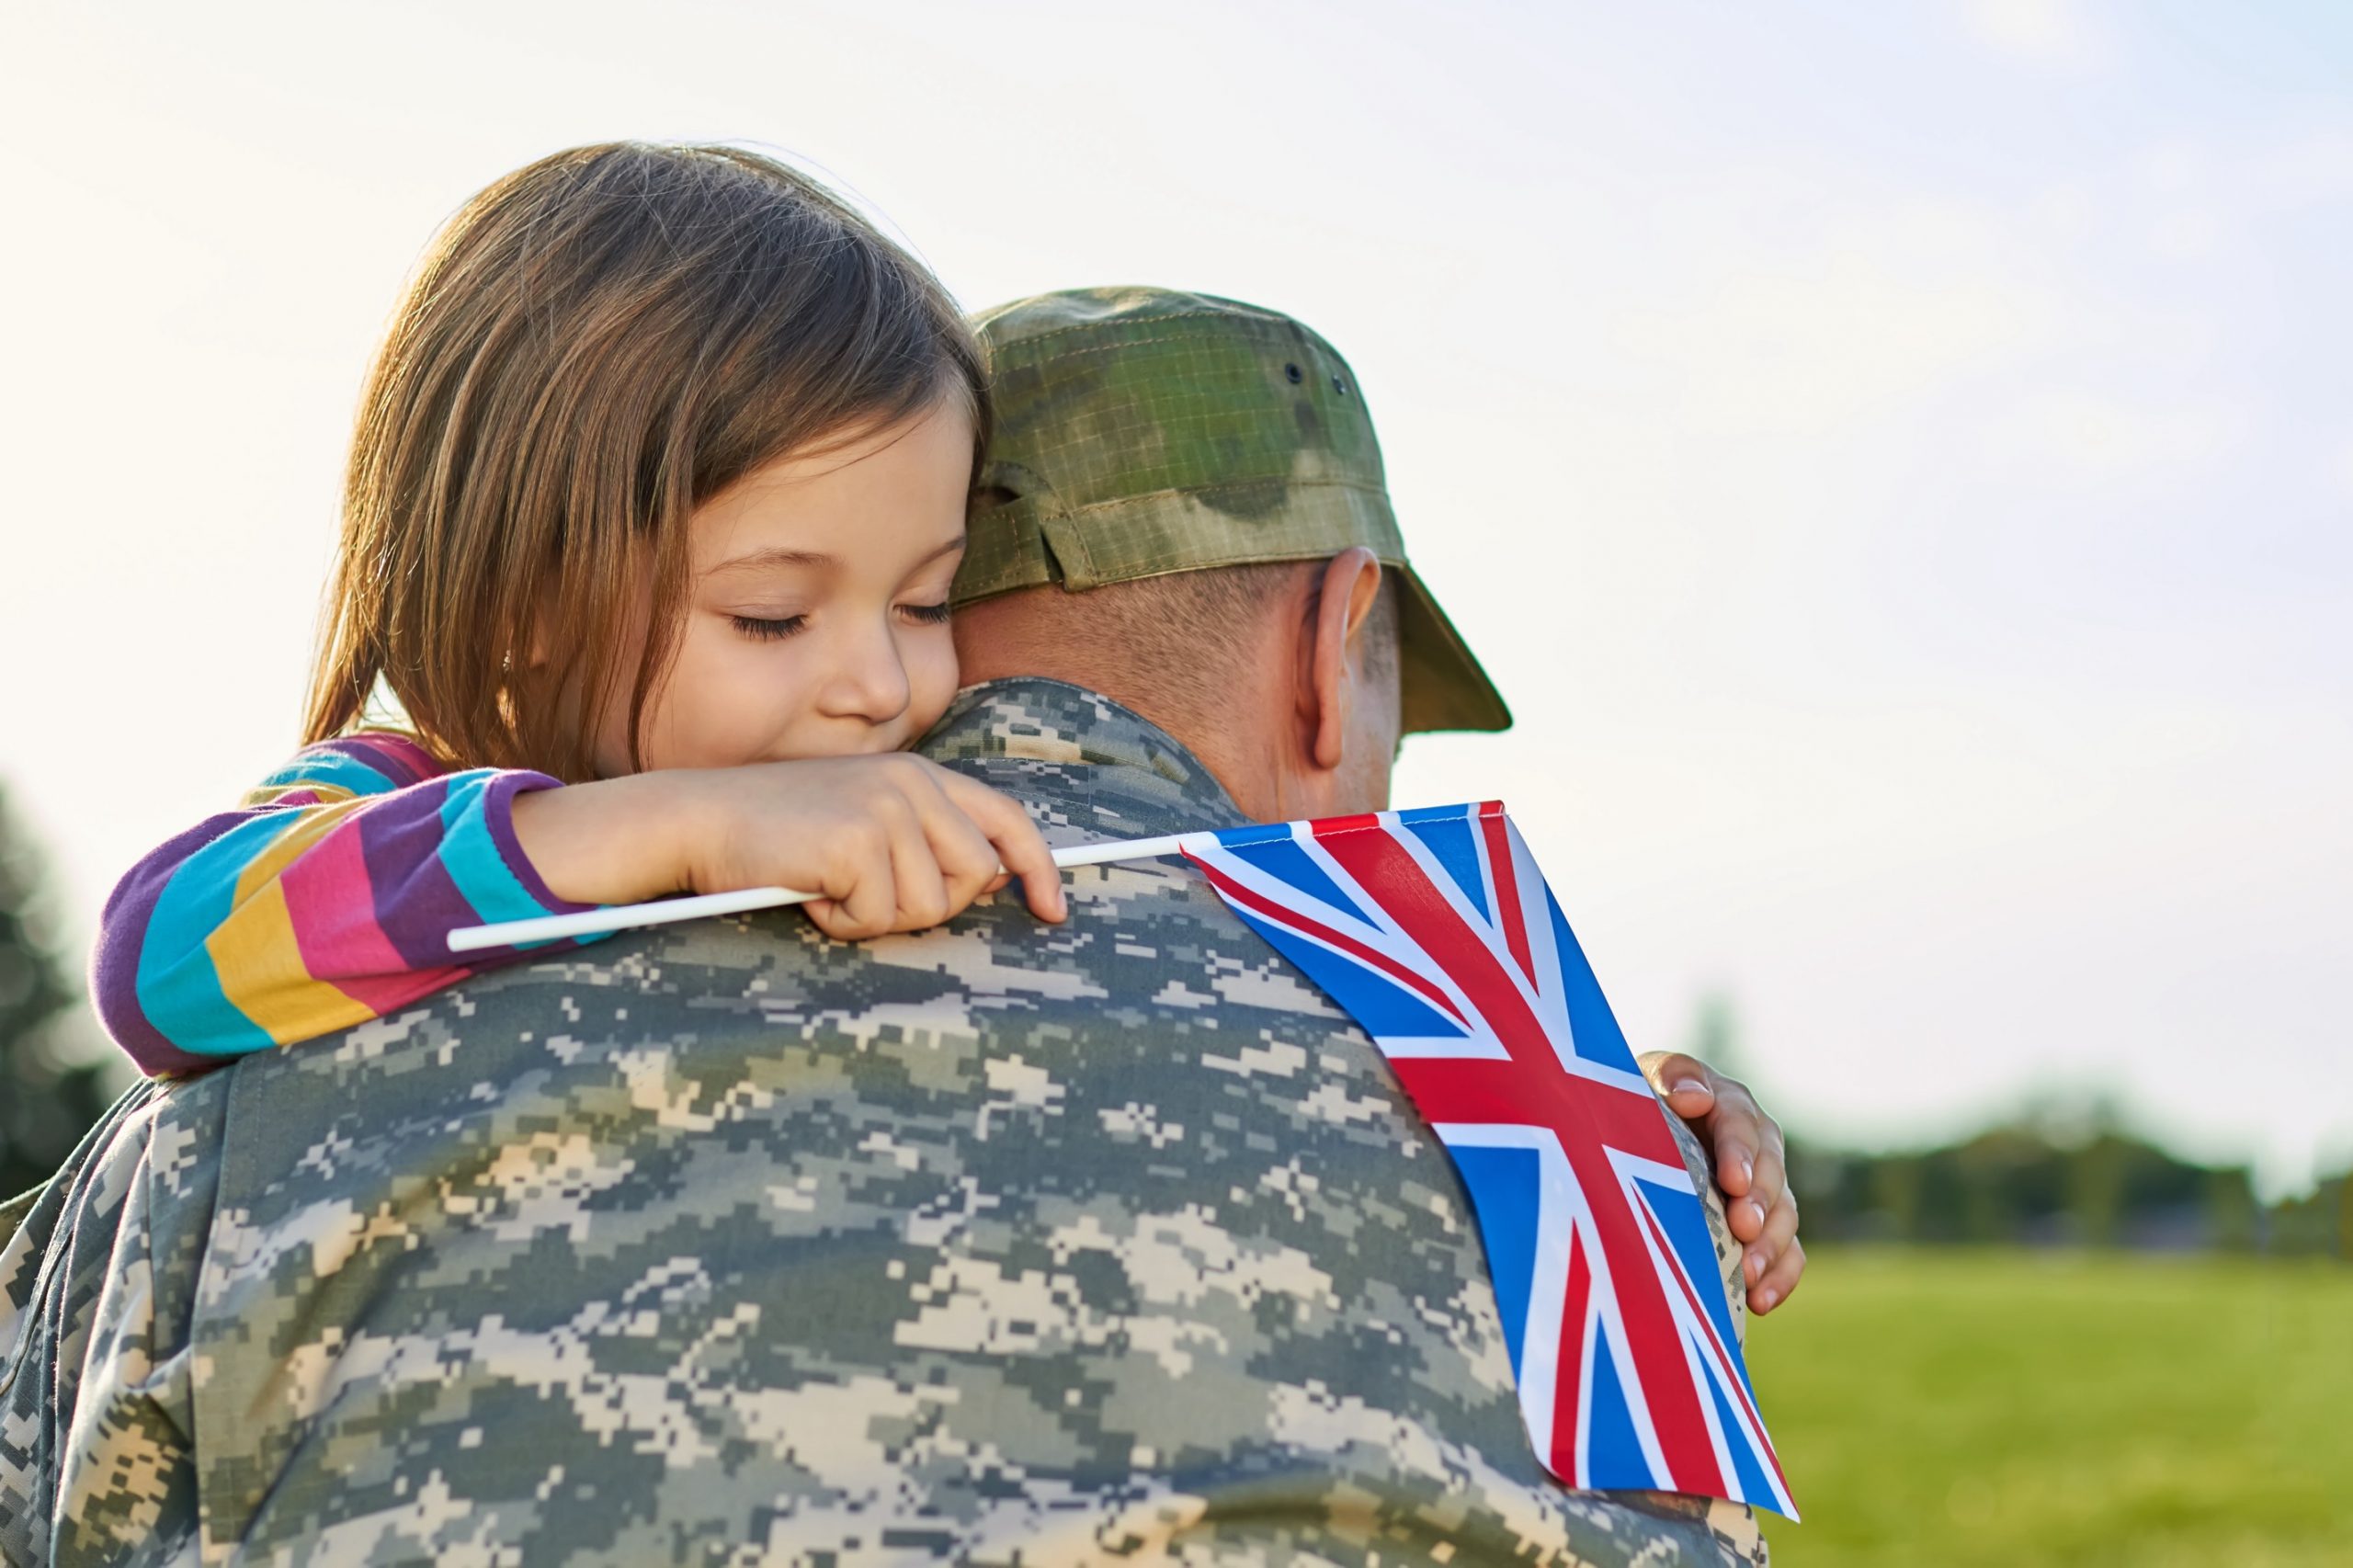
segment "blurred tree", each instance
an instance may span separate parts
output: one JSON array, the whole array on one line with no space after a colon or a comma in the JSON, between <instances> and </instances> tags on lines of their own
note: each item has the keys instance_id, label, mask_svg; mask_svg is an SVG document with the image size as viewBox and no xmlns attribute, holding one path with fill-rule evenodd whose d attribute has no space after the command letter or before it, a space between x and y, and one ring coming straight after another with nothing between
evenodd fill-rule
<instances>
[{"instance_id":1,"label":"blurred tree","mask_svg":"<svg viewBox=\"0 0 2353 1568\"><path fill-rule=\"evenodd\" d=\"M2288 1255L2336 1256L2353 1262L2353 1170L2322 1180L2311 1194L2285 1199L2272 1206L2267 1215L2266 1250Z\"/></svg>"},{"instance_id":2,"label":"blurred tree","mask_svg":"<svg viewBox=\"0 0 2353 1568\"><path fill-rule=\"evenodd\" d=\"M1950 1168L1950 1176L1944 1188L1957 1193L1961 1237L1976 1244L2018 1241L2031 1225L2047 1224L2055 1208L2058 1171L2049 1143L2030 1128L1998 1127L1979 1134L1949 1152L1933 1152L1928 1157L1932 1166Z\"/></svg>"},{"instance_id":3,"label":"blurred tree","mask_svg":"<svg viewBox=\"0 0 2353 1568\"><path fill-rule=\"evenodd\" d=\"M1837 1150L1794 1138L1790 1167L1810 1235L1823 1242L2119 1246L2157 1250L2224 1249L2326 1254L2343 1245L2336 1232L2353 1226L2353 1199L2341 1199L2334 1179L2311 1195L2264 1210L2247 1167L2199 1165L2123 1129L2123 1118L2112 1105L2043 1102L2015 1119L1941 1147L1868 1153Z\"/></svg>"},{"instance_id":4,"label":"blurred tree","mask_svg":"<svg viewBox=\"0 0 2353 1568\"><path fill-rule=\"evenodd\" d=\"M1920 1156L1896 1153L1870 1161L1867 1187L1873 1209L1885 1217L1885 1231L1893 1239L1909 1241L1923 1239L1922 1219L1923 1160ZM1810 1203L1803 1208L1810 1221L1813 1210ZM1807 1195L1801 1193L1802 1203Z\"/></svg>"},{"instance_id":5,"label":"blurred tree","mask_svg":"<svg viewBox=\"0 0 2353 1568\"><path fill-rule=\"evenodd\" d=\"M70 983L55 951L55 933L40 887L42 869L37 853L0 790L0 1201L46 1180L105 1109L110 1098L103 1059L86 1048L88 1016L79 1008L79 987Z\"/></svg>"},{"instance_id":6,"label":"blurred tree","mask_svg":"<svg viewBox=\"0 0 2353 1568\"><path fill-rule=\"evenodd\" d=\"M2224 1167L2211 1171L2207 1182L2206 1209L2212 1241L2222 1250L2239 1252L2251 1251L2256 1245L2260 1210L2256 1199L2250 1173L2245 1167Z\"/></svg>"},{"instance_id":7,"label":"blurred tree","mask_svg":"<svg viewBox=\"0 0 2353 1568\"><path fill-rule=\"evenodd\" d=\"M2095 1246L2113 1246L2121 1239L2121 1229L2131 1151L2125 1141L2105 1128L2095 1138L2074 1153L2068 1164L2070 1206L2084 1241Z\"/></svg>"}]
</instances>

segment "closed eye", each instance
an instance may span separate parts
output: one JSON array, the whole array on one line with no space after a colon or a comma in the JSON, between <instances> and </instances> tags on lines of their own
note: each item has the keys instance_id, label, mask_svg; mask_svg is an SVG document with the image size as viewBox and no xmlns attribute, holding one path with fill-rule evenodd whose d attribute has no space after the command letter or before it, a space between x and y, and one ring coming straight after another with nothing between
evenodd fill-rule
<instances>
[{"instance_id":1,"label":"closed eye","mask_svg":"<svg viewBox=\"0 0 2353 1568\"><path fill-rule=\"evenodd\" d=\"M904 605L900 607L902 613L920 624L934 625L946 623L950 619L951 611L949 604L944 601L930 605Z\"/></svg>"},{"instance_id":2,"label":"closed eye","mask_svg":"<svg viewBox=\"0 0 2353 1568\"><path fill-rule=\"evenodd\" d=\"M799 615L779 619L767 619L732 614L729 619L738 631L757 641L777 641L795 635L805 628L807 617Z\"/></svg>"}]
</instances>

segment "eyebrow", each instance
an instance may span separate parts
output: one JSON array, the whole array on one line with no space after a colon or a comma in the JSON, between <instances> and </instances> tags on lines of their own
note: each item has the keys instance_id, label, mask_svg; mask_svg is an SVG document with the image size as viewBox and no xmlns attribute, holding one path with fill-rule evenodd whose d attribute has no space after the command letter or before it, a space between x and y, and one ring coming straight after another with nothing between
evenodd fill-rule
<instances>
[{"instance_id":1,"label":"eyebrow","mask_svg":"<svg viewBox=\"0 0 2353 1568\"><path fill-rule=\"evenodd\" d=\"M710 574L752 571L778 567L829 567L837 564L837 559L830 553L771 547L750 551L724 562L710 569ZM919 568L963 548L968 540L966 535L961 533L942 542L914 564Z\"/></svg>"}]
</instances>

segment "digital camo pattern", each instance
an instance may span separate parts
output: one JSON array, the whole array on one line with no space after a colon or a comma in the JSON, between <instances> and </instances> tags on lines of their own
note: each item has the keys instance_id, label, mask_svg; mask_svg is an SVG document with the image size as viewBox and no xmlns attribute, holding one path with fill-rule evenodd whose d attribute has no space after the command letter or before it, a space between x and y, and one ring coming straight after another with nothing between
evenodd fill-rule
<instances>
[{"instance_id":1,"label":"digital camo pattern","mask_svg":"<svg viewBox=\"0 0 2353 1568\"><path fill-rule=\"evenodd\" d=\"M668 927L478 978L394 1017L125 1097L0 1254L0 1559L16 1563L1088 1562L1762 1563L1754 1516L1731 1505L1566 1493L1541 1473L1523 1433L1476 1229L1443 1152L1416 1122L1370 1043L1177 863L1150 862L1074 872L1073 921L1043 928L1005 899L927 935L841 947L787 913ZM1055 683L1021 680L962 698L929 749L1022 795L1061 842L1232 824L1232 803L1175 742L1108 701ZM1728 1278L1739 1260L1712 1210Z\"/></svg>"}]
</instances>

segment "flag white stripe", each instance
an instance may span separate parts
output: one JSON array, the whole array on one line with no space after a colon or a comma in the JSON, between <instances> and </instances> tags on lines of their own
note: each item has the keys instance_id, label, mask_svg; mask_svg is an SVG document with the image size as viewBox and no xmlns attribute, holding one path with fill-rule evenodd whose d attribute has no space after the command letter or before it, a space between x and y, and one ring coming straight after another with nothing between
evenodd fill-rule
<instances>
[{"instance_id":1,"label":"flag white stripe","mask_svg":"<svg viewBox=\"0 0 2353 1568\"><path fill-rule=\"evenodd\" d=\"M1220 847L1188 848L1222 875L1267 901L1285 915L1301 915L1367 947L1427 983L1444 995L1469 1035L1451 1054L1489 1059L1506 1059L1508 1053L1461 987L1429 953L1392 922L1377 926L1283 880L1237 854ZM1343 892L1383 920L1379 902L1371 899L1328 858L1317 856ZM1359 966L1363 960L1284 917L1280 923L1296 936ZM1275 918L1264 911L1252 910L1253 918ZM1395 983L1391 976L1381 975L1384 983Z\"/></svg>"},{"instance_id":2,"label":"flag white stripe","mask_svg":"<svg viewBox=\"0 0 2353 1568\"><path fill-rule=\"evenodd\" d=\"M1531 896L1537 900L1541 920L1530 918L1528 928L1538 975L1548 983L1540 986L1522 972L1499 924L1471 904L1441 861L1392 813L1382 813L1395 842L1483 945L1547 1034L1549 1043L1563 1070L1574 1075L1631 1092L1651 1093L1646 1079L1580 1056L1561 1042L1573 1039L1550 924L1550 909L1542 903L1544 881L1506 815L1504 821L1506 842L1516 849L1515 872L1524 908ZM1313 836L1294 830L1305 848L1349 895L1373 907L1379 906ZM1473 808L1465 808L1490 907L1499 909L1485 841ZM1414 941L1398 926L1401 940Z\"/></svg>"},{"instance_id":3,"label":"flag white stripe","mask_svg":"<svg viewBox=\"0 0 2353 1568\"><path fill-rule=\"evenodd\" d=\"M1524 1421L1540 1456L1549 1461L1552 1451L1568 1272L1568 1241L1575 1183L1557 1138L1549 1129L1519 1124L1432 1123L1433 1130L1446 1145L1523 1149L1536 1153L1540 1163L1539 1206L1535 1256L1518 1357L1518 1392Z\"/></svg>"}]
</instances>

